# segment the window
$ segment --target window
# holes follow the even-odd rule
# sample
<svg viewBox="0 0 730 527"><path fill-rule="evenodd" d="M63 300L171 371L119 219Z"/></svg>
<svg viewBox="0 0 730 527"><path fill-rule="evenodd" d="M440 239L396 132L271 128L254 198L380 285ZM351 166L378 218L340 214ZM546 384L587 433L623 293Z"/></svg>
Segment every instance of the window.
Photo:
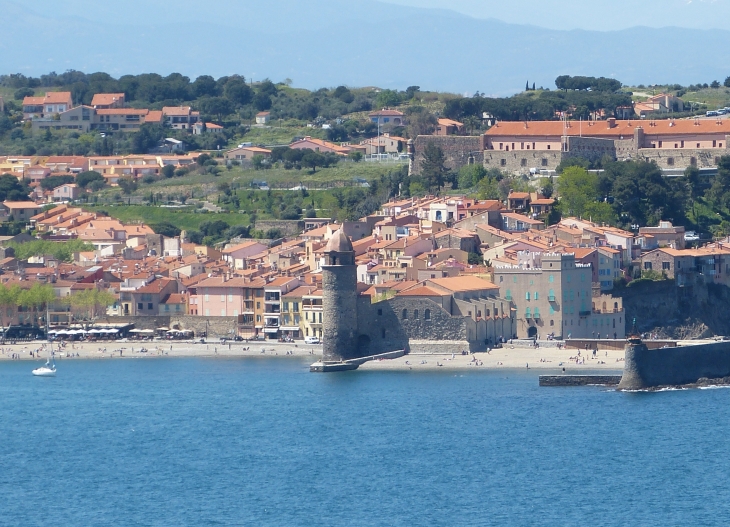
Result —
<svg viewBox="0 0 730 527"><path fill-rule="evenodd" d="M207 294L205 294L204 298L205 302L208 302L209 300L209 295Z"/></svg>
<svg viewBox="0 0 730 527"><path fill-rule="evenodd" d="M670 270L670 262L662 262L662 269L665 270Z"/></svg>
<svg viewBox="0 0 730 527"><path fill-rule="evenodd" d="M505 298L509 301L511 301L512 300L511 291L510 289L507 289Z"/></svg>
<svg viewBox="0 0 730 527"><path fill-rule="evenodd" d="M652 262L644 262L644 269L647 270L652 270Z"/></svg>
<svg viewBox="0 0 730 527"><path fill-rule="evenodd" d="M408 316L407 309L403 309L402 312L402 319L405 320L409 317Z"/></svg>
<svg viewBox="0 0 730 527"><path fill-rule="evenodd" d="M534 310L534 315L533 315L535 319L539 319L540 317L540 315L539 308L535 307Z"/></svg>
<svg viewBox="0 0 730 527"><path fill-rule="evenodd" d="M222 317L226 316L226 311L225 309L221 309L221 315Z"/></svg>
<svg viewBox="0 0 730 527"><path fill-rule="evenodd" d="M414 310L414 312L412 313L414 313L413 317L414 319L418 319L419 314L418 310Z"/></svg>
<svg viewBox="0 0 730 527"><path fill-rule="evenodd" d="M230 294L229 292L228 297L228 301L231 302L233 301L233 294Z"/></svg>
<svg viewBox="0 0 730 527"><path fill-rule="evenodd" d="M225 295L223 294L219 295L221 296L220 300L222 301L220 302L225 302Z"/></svg>
<svg viewBox="0 0 730 527"><path fill-rule="evenodd" d="M506 167L506 159L501 159L500 161L500 165L504 167L505 165Z"/></svg>
<svg viewBox="0 0 730 527"><path fill-rule="evenodd" d="M431 314L430 309L425 309L424 314L424 320L430 320L431 318Z"/></svg>
<svg viewBox="0 0 730 527"><path fill-rule="evenodd" d="M551 273L551 275L549 275L549 282L552 283L554 282L554 277Z"/></svg>
<svg viewBox="0 0 730 527"><path fill-rule="evenodd" d="M381 338L385 339L386 332L385 328L381 328Z"/></svg>
<svg viewBox="0 0 730 527"><path fill-rule="evenodd" d="M137 306L138 310L143 310L143 303L138 303Z"/></svg>
<svg viewBox="0 0 730 527"><path fill-rule="evenodd" d="M293 310L294 312L298 312L299 310L299 303L297 302L293 302Z"/></svg>
<svg viewBox="0 0 730 527"><path fill-rule="evenodd" d="M379 315L377 316L382 316L382 309L378 309L377 313Z"/></svg>
<svg viewBox="0 0 730 527"><path fill-rule="evenodd" d="M256 315L256 322L259 323L261 322L261 315ZM206 310L206 314L207 312L209 310Z"/></svg>
<svg viewBox="0 0 730 527"><path fill-rule="evenodd" d="M208 317L210 316L210 311L211 310L207 309L205 311L205 316L209 316Z"/></svg>
<svg viewBox="0 0 730 527"><path fill-rule="evenodd" d="M542 158L541 161L541 166L545 167L548 166L548 159L546 158Z"/></svg>
<svg viewBox="0 0 730 527"><path fill-rule="evenodd" d="M530 293L528 292L527 291L525 297L528 302L530 299Z"/></svg>
<svg viewBox="0 0 730 527"><path fill-rule="evenodd" d="M261 308L261 304L260 302L256 302L256 308L259 309ZM207 295L205 296L207 297ZM207 298L205 299L207 300Z"/></svg>
<svg viewBox="0 0 730 527"><path fill-rule="evenodd" d="M672 157L668 157L667 160L667 165L672 166L674 165L674 158Z"/></svg>
<svg viewBox="0 0 730 527"><path fill-rule="evenodd" d="M534 300L537 300L535 301L539 300L539 297L538 292L535 292L534 295Z"/></svg>
<svg viewBox="0 0 730 527"><path fill-rule="evenodd" d="M153 305L152 303L148 303L148 309L151 310L153 309Z"/></svg>
<svg viewBox="0 0 730 527"><path fill-rule="evenodd" d="M527 319L531 318L531 310L528 306L525 311L525 318Z"/></svg>
<svg viewBox="0 0 730 527"><path fill-rule="evenodd" d="M550 320L550 326L554 326L554 320Z"/></svg>
<svg viewBox="0 0 730 527"><path fill-rule="evenodd" d="M526 167L527 165L527 160L526 158L522 158L520 162L520 164L522 167Z"/></svg>
<svg viewBox="0 0 730 527"><path fill-rule="evenodd" d="M499 278L499 282L502 283L504 279L504 278L505 277L501 276Z"/></svg>

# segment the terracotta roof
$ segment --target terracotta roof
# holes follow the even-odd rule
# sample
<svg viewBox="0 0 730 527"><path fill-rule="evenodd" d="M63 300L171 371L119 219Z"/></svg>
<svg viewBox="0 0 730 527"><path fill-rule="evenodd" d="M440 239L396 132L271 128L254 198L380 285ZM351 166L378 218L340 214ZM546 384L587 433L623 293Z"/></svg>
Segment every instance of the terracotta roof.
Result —
<svg viewBox="0 0 730 527"><path fill-rule="evenodd" d="M147 115L150 111L146 109L130 109L119 108L115 109L99 109L95 111L99 115Z"/></svg>
<svg viewBox="0 0 730 527"><path fill-rule="evenodd" d="M404 116L404 113L396 110L388 109L383 109L383 110L372 112L368 115L371 117L382 116L382 117L393 116L401 117Z"/></svg>
<svg viewBox="0 0 730 527"><path fill-rule="evenodd" d="M398 292L396 296L426 296L441 297L446 296L449 294L444 292L425 285L421 285L412 289L409 289Z"/></svg>
<svg viewBox="0 0 730 527"><path fill-rule="evenodd" d="M188 106L183 107L182 105L178 107L163 107L162 114L168 116L187 116L191 114L191 108Z"/></svg>
<svg viewBox="0 0 730 527"><path fill-rule="evenodd" d="M431 279L427 281L454 292L462 292L480 290L492 290L499 289L499 286L477 277L469 276L459 276L453 277Z"/></svg>
<svg viewBox="0 0 730 527"><path fill-rule="evenodd" d="M633 138L635 129L642 128L646 136L661 135L692 135L715 134L719 135L730 134L730 120L722 119L718 120L709 119L658 120L654 121L636 120L616 120L614 127L609 127L609 121L584 122L581 126L577 121L570 122L570 126L564 129L562 121L500 122L485 133L486 137L513 136L538 137L554 137L558 138L564 135L572 136L616 138L622 136L626 138Z"/></svg>
<svg viewBox="0 0 730 527"><path fill-rule="evenodd" d="M53 104L64 103L69 102L72 98L71 92L47 92L45 96L44 103Z"/></svg>
<svg viewBox="0 0 730 527"><path fill-rule="evenodd" d="M45 100L45 97L27 96L23 98L23 105L26 106L38 106L44 104Z"/></svg>
<svg viewBox="0 0 730 527"><path fill-rule="evenodd" d="M249 242L244 242L231 247L227 248L222 251L222 254L230 254L239 250L254 246L261 245L265 247L265 245L259 242L251 241L247 241Z"/></svg>
<svg viewBox="0 0 730 527"><path fill-rule="evenodd" d="M125 93L98 93L93 96L91 103L91 106L102 106L111 105L125 98Z"/></svg>
<svg viewBox="0 0 730 527"><path fill-rule="evenodd" d="M444 126L453 126L460 127L464 126L463 123L453 120L445 118L442 118L438 119L438 124Z"/></svg>
<svg viewBox="0 0 730 527"><path fill-rule="evenodd" d="M145 118L145 122L150 122L148 123L157 122L161 122L163 117L163 112L158 110L150 110L147 114Z"/></svg>

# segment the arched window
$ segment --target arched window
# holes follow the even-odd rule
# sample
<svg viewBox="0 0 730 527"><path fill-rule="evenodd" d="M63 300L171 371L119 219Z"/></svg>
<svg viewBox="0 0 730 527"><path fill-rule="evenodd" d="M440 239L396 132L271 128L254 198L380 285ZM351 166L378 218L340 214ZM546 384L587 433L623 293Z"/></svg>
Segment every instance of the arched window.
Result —
<svg viewBox="0 0 730 527"><path fill-rule="evenodd" d="M614 302L614 310L617 311L618 311L618 302Z"/></svg>
<svg viewBox="0 0 730 527"><path fill-rule="evenodd" d="M402 319L405 320L408 318L408 313L407 309L403 309L402 312Z"/></svg>
<svg viewBox="0 0 730 527"><path fill-rule="evenodd" d="M418 310L414 310L414 319L418 319Z"/></svg>
<svg viewBox="0 0 730 527"><path fill-rule="evenodd" d="M424 319L426 320L430 320L431 318L431 314L430 309L425 309L424 314Z"/></svg>
<svg viewBox="0 0 730 527"><path fill-rule="evenodd" d="M606 302L603 302L602 305L602 311L605 312L606 312L607 307Z"/></svg>

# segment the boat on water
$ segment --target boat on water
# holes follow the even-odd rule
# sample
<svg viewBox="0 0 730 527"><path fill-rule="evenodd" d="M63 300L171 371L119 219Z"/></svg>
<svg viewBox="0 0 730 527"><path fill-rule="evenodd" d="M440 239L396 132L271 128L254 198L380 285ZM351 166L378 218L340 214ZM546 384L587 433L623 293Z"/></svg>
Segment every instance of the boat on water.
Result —
<svg viewBox="0 0 730 527"><path fill-rule="evenodd" d="M54 377L56 374L56 370L55 363L51 363L48 359L44 366L42 366L31 371L34 376L49 377Z"/></svg>

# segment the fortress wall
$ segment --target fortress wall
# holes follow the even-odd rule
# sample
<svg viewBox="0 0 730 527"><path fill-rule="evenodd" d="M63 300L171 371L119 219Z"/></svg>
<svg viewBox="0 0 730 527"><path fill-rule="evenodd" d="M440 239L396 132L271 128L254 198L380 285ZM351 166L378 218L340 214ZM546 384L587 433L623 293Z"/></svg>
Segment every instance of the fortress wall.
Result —
<svg viewBox="0 0 730 527"><path fill-rule="evenodd" d="M649 349L643 344L627 346L626 352L624 370L619 389L643 389L664 386L672 386L695 383L701 378L715 379L730 376L730 342L720 342L708 344L670 348Z"/></svg>
<svg viewBox="0 0 730 527"><path fill-rule="evenodd" d="M539 170L555 170L563 158L563 153L558 150L517 150L513 151L491 150L485 150L483 154L483 166L487 169L496 168L505 172L516 174L529 174L531 168Z"/></svg>
<svg viewBox="0 0 730 527"><path fill-rule="evenodd" d="M484 136L417 136L414 142L414 156L412 173L416 175L420 174L423 157L423 153L428 143L432 143L441 149L445 157L445 166L451 170L457 171L462 167L471 163L480 165L483 161L484 141Z"/></svg>

